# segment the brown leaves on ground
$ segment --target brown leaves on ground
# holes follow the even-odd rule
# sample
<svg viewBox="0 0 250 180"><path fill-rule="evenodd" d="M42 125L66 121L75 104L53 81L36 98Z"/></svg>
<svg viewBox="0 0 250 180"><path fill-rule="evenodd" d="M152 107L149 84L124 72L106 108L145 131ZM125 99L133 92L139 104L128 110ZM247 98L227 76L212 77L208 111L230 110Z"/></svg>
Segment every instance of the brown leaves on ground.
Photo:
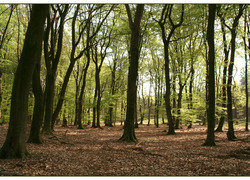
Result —
<svg viewBox="0 0 250 180"><path fill-rule="evenodd" d="M122 126L119 125L114 127L103 127L103 129L87 127L81 131L75 127L64 127L56 126L55 131L52 135L41 134L43 144L39 145L33 144L27 144L28 151L30 152L30 156L23 159L0 159L0 175L41 175L80 176L211 176L250 176L250 149L249 145L250 139L249 132L237 129L235 133L238 139L235 141L228 141L226 137L226 132L216 133L216 147L211 147L201 146L205 141L206 136L205 127L199 126L195 126L191 129L186 129L176 130L177 135L166 135L166 125L161 125L159 129L153 126L140 125L136 132L139 143L123 143L118 141L123 132ZM7 124L0 127L0 147L4 142L7 130Z"/></svg>

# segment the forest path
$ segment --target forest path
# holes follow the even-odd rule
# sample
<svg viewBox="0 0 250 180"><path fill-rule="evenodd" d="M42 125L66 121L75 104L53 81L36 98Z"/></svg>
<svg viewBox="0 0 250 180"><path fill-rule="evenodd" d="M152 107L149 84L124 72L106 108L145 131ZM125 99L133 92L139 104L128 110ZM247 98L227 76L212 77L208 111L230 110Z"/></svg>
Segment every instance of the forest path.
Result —
<svg viewBox="0 0 250 180"><path fill-rule="evenodd" d="M43 141L42 145L27 144L28 151L30 152L30 156L23 159L14 159L10 160L4 159L0 159L0 174L6 172L12 172L18 175L25 175L76 176L211 176L250 176L250 151L249 147L250 137L250 133L237 128L235 133L238 138L236 141L227 141L226 132L216 133L216 147L208 147L202 146L206 137L206 127L196 125L191 129L185 129L176 130L176 135L166 136L166 125L160 125L159 129L154 126L140 125L136 132L139 143L122 143L118 141L123 132L122 126L118 125L114 127L92 128L88 126L84 129L80 130L73 126L65 127L56 126L53 135L42 134L41 137ZM4 142L8 125L0 125L0 147Z"/></svg>

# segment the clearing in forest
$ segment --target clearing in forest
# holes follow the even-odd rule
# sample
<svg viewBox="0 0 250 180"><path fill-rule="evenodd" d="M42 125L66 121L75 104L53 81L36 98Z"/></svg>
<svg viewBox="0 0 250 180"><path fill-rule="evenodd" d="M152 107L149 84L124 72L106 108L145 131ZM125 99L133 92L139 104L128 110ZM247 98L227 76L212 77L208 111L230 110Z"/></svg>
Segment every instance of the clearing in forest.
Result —
<svg viewBox="0 0 250 180"><path fill-rule="evenodd" d="M39 145L33 144L27 144L28 151L30 152L30 156L23 159L0 159L0 175L18 175L35 176L39 175L60 176L250 176L250 149L249 145L250 137L248 132L236 128L235 133L238 139L235 141L227 141L226 132L216 133L216 147L208 147L202 146L206 137L206 127L202 126L194 125L192 129L182 129L176 130L176 135L166 135L166 125L161 125L158 129L153 126L141 125L136 129L136 133L139 143L122 143L118 141L123 132L122 126L118 125L114 127L92 128L88 126L82 130L77 129L73 126L65 127L56 126L53 135L49 135L41 134L43 144ZM0 145L2 146L6 136L8 124L0 126Z"/></svg>

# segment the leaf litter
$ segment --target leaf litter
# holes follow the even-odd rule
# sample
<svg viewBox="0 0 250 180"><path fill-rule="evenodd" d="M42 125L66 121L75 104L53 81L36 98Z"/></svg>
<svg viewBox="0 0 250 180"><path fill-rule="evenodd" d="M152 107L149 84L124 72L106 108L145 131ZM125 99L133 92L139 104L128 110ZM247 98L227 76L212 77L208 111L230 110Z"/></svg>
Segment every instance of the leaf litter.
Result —
<svg viewBox="0 0 250 180"><path fill-rule="evenodd" d="M153 125L140 125L136 130L136 136L140 143L118 142L123 132L122 126L119 125L114 127L103 127L103 129L87 127L81 130L73 126L65 127L56 126L53 135L41 134L41 138L44 143L39 145L27 143L27 148L30 154L28 157L21 159L0 159L0 175L11 176L19 175L32 176L250 176L250 149L249 145L250 139L249 132L238 129L235 132L238 139L235 141L228 141L226 137L226 132L216 133L216 147L201 146L205 142L206 134L204 126L195 126L191 129L185 129L176 130L176 135L166 135L166 125L161 125L158 129ZM7 131L8 125L0 125L0 145L3 145Z"/></svg>

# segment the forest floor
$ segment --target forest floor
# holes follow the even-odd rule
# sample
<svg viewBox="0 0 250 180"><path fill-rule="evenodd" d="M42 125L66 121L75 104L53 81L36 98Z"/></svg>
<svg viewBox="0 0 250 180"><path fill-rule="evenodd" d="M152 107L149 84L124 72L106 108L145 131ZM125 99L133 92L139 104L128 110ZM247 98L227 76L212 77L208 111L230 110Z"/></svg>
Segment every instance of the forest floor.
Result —
<svg viewBox="0 0 250 180"><path fill-rule="evenodd" d="M0 159L0 175L51 176L250 176L250 133L240 129L235 128L235 133L238 139L235 141L228 141L226 137L226 132L216 133L216 146L212 147L201 146L205 142L206 134L206 127L196 125L189 129L185 127L176 131L176 135L166 135L166 125L161 125L158 129L153 125L140 125L136 132L139 143L123 143L117 141L123 133L122 126L118 125L114 127L92 128L89 126L82 130L77 129L73 126L65 127L56 126L53 135L49 135L41 134L43 144L39 145L27 143L27 148L30 154L27 158L19 159ZM0 146L2 146L6 136L8 125L0 125Z"/></svg>

